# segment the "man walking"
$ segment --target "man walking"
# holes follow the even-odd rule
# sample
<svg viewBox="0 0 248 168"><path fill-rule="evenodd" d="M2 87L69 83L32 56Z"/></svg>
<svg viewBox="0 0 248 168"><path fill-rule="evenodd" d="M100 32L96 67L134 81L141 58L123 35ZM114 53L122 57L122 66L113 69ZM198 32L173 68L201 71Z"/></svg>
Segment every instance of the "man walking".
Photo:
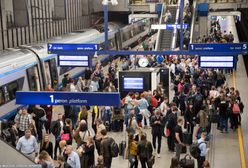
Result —
<svg viewBox="0 0 248 168"><path fill-rule="evenodd" d="M162 135L163 128L162 123L163 119L160 112L160 109L156 109L158 110L156 111L154 117L153 115L151 119L152 135L152 141L154 149L156 149L156 140L158 140L157 157L160 158L161 143Z"/></svg>
<svg viewBox="0 0 248 168"><path fill-rule="evenodd" d="M26 156L32 160L34 161L36 156L37 156L38 152L38 146L36 138L31 134L31 130L30 129L26 129L28 130L25 130L25 135L20 138L17 143L16 148L16 149L20 151Z"/></svg>

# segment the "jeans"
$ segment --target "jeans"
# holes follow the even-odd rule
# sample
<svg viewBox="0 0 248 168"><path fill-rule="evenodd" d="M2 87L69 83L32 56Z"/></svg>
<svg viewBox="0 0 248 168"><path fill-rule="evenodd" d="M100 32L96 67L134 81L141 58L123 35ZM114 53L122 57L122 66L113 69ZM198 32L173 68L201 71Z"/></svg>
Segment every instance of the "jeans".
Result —
<svg viewBox="0 0 248 168"><path fill-rule="evenodd" d="M146 126L145 125L145 121L146 119L146 123L149 128L150 126L150 121L149 117L147 117L143 116L142 123L142 127Z"/></svg>
<svg viewBox="0 0 248 168"><path fill-rule="evenodd" d="M222 132L224 128L227 133L228 129L228 118L220 116L220 129Z"/></svg>
<svg viewBox="0 0 248 168"><path fill-rule="evenodd" d="M179 162L180 160L180 156L182 149L182 145L177 143L175 143L176 151L176 157Z"/></svg>
<svg viewBox="0 0 248 168"><path fill-rule="evenodd" d="M161 145L162 135L160 134L161 135L157 134L153 134L152 136L152 140L154 149L156 149L156 140L158 140L158 144L157 153L160 154L161 149Z"/></svg>

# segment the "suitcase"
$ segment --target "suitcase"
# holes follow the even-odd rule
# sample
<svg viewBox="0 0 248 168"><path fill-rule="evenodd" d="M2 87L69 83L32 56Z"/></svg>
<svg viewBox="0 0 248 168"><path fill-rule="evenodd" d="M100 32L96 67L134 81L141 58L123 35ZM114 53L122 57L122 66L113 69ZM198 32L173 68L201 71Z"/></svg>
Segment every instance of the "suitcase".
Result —
<svg viewBox="0 0 248 168"><path fill-rule="evenodd" d="M186 146L182 146L181 154L186 154L187 152L187 147Z"/></svg>
<svg viewBox="0 0 248 168"><path fill-rule="evenodd" d="M186 156L180 160L180 166L183 168L194 168L195 167L194 160L194 158L193 160L189 154L186 154L188 155L184 155Z"/></svg>
<svg viewBox="0 0 248 168"><path fill-rule="evenodd" d="M121 141L121 143L119 145L119 155L124 157L125 156L126 142L127 141Z"/></svg>

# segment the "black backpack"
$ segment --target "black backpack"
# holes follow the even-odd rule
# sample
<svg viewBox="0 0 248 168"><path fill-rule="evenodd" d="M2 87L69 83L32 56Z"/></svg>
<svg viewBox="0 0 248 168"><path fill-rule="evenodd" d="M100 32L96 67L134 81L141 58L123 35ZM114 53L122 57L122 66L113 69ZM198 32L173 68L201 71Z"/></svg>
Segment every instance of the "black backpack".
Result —
<svg viewBox="0 0 248 168"><path fill-rule="evenodd" d="M61 130L60 122L58 121L52 121L50 129L51 133L56 136L57 135L59 135Z"/></svg>
<svg viewBox="0 0 248 168"><path fill-rule="evenodd" d="M196 94L194 101L194 105L201 105L203 101L203 96L200 94Z"/></svg>
<svg viewBox="0 0 248 168"><path fill-rule="evenodd" d="M10 128L6 128L8 129L4 129L2 132L2 136L5 141L10 142L11 142L12 139L11 136Z"/></svg>
<svg viewBox="0 0 248 168"><path fill-rule="evenodd" d="M117 157L119 154L119 149L118 145L113 138L112 141L110 145L111 152L111 156L113 157Z"/></svg>
<svg viewBox="0 0 248 168"><path fill-rule="evenodd" d="M197 159L198 158L199 158L201 151L199 147L202 143L204 143L206 142L202 142L200 143L193 143L190 147L190 152L191 156Z"/></svg>

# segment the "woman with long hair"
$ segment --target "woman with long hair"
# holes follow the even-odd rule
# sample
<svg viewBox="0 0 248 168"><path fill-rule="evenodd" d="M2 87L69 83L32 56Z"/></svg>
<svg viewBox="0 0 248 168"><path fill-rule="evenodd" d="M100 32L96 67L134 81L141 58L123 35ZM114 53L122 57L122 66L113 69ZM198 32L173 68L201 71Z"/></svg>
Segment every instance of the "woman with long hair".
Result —
<svg viewBox="0 0 248 168"><path fill-rule="evenodd" d="M43 137L43 138L40 145L40 152L45 151L51 156L52 159L53 157L53 145L51 141L49 141L49 135L47 134L46 133Z"/></svg>

